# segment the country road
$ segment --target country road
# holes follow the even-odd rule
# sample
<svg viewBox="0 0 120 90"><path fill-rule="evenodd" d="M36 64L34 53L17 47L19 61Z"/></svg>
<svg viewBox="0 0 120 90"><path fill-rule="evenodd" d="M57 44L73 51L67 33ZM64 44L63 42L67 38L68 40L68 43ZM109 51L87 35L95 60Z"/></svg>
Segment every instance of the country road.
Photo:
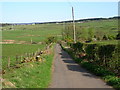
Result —
<svg viewBox="0 0 120 90"><path fill-rule="evenodd" d="M104 81L97 77L98 76L93 75L81 67L79 66L81 65L79 65L72 60L72 59L68 54L68 53L61 49L63 48L59 47L61 46L57 44L55 47L55 55L54 59L53 68L52 81L49 87L52 88L111 88L111 90L112 90L112 87L107 85Z"/></svg>

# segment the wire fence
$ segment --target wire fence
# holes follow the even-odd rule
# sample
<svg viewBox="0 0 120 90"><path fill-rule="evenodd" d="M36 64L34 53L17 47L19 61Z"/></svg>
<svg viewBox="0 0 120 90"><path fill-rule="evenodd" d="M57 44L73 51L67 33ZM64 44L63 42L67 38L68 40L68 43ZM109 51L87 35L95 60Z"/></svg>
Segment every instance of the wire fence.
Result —
<svg viewBox="0 0 120 90"><path fill-rule="evenodd" d="M37 51L29 53L26 53L22 55L8 56L2 56L2 70L4 70L16 67L18 64L24 63L32 61L34 62L35 61L42 61L41 57L42 59L41 55L47 53L48 53L49 50L51 45L53 44L50 44L43 49L44 50L38 49Z"/></svg>

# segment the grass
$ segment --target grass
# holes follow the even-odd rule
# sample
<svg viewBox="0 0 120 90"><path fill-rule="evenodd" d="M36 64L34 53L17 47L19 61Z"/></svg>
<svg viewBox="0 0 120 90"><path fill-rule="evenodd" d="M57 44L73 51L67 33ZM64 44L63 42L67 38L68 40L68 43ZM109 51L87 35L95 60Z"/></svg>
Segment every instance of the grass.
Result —
<svg viewBox="0 0 120 90"><path fill-rule="evenodd" d="M3 44L2 47L3 49L2 50L3 58L5 56L9 56L22 55L26 53L29 53L34 52L38 50L39 49L37 48L42 49L46 46L44 44L38 45L40 44Z"/></svg>
<svg viewBox="0 0 120 90"><path fill-rule="evenodd" d="M21 67L20 68L16 68L6 69L7 63L8 57L12 58L11 59L11 63L12 65L16 63L15 58L16 55L23 55L26 53L30 53L34 52L38 50L38 48L42 50L45 46L44 44L38 45L40 44L18 44L14 43L16 44L2 44L2 64L3 69L5 69L5 73L3 76L3 80L4 78L6 82L10 82L17 88L47 88L49 85L51 78L51 69L53 57L54 56L52 52L52 54L43 56L43 59L45 59L45 62L31 62L20 64ZM35 42L43 42L50 36L55 36L59 39L61 38L60 33L61 35L61 25L47 24L43 25L20 25L14 26L14 30L10 30L10 27L12 26L7 26L3 27L2 36L0 36L2 39L3 40L15 40L15 42L25 41L26 42L30 42L32 37L32 41ZM3 83L3 88L12 88L14 87L8 84ZM5 58L6 56L7 58Z"/></svg>
<svg viewBox="0 0 120 90"><path fill-rule="evenodd" d="M87 44L103 44L101 45L113 44L117 45L119 41L117 40L105 40L101 41L94 41L90 43Z"/></svg>
<svg viewBox="0 0 120 90"><path fill-rule="evenodd" d="M87 40L90 34L89 35L89 31L91 31L94 37L95 34L98 39L98 36L101 40L103 36L106 35L110 37L111 36L115 37L118 33L118 20L116 19L112 19L110 20L104 20L94 21L90 21L83 23L76 23L76 32L80 32L79 33L77 36L78 39L83 40ZM66 24L66 26L69 25L71 24ZM70 37L72 37L71 35Z"/></svg>
<svg viewBox="0 0 120 90"><path fill-rule="evenodd" d="M11 26L7 26L3 27L2 36L3 40L9 40L24 41L29 42L31 41L31 37L34 42L40 42L44 41L47 37L51 36L55 36L59 38L60 40L61 36L61 34L62 30L66 27L63 27L63 24L39 24L37 25L16 25L14 26L14 30L10 30ZM116 36L118 32L117 33L118 29L118 20L117 19L113 19L109 20L105 20L95 21L90 21L83 23L76 23L76 28L77 26L76 30L80 31L82 33L78 35L80 36L78 37L83 38L87 38L89 34L88 32L90 27L91 29L89 30L92 30L94 35L95 34L98 38L98 35L101 39L103 35L105 35ZM71 23L66 23L65 26L69 25ZM80 27L81 25L82 27L82 28Z"/></svg>
<svg viewBox="0 0 120 90"><path fill-rule="evenodd" d="M7 82L8 81L15 85L16 88L46 88L48 87L51 80L51 71L53 56L53 52L52 54L44 56L45 60L46 61L42 63L40 62L34 62L24 63L23 67L17 69L13 69L9 71L5 74L4 73L3 78L5 78ZM4 85L3 83L3 88L13 88L13 87L9 85Z"/></svg>
<svg viewBox="0 0 120 90"><path fill-rule="evenodd" d="M2 47L2 58L3 56L2 61L2 65L3 69L6 69L7 65L8 57L12 58L11 59L11 65L14 65L16 62L16 55L21 56L21 55L25 55L25 53L32 53L37 51L38 49L38 48L42 50L44 49L45 45L44 44L40 45L36 44L3 44Z"/></svg>
<svg viewBox="0 0 120 90"><path fill-rule="evenodd" d="M47 25L20 25L14 26L14 30L9 30L10 26L8 26L2 28L7 30L3 30L2 33L2 39L5 40L16 40L16 42L19 41L23 41L30 42L32 37L32 41L35 42L43 42L47 37L51 36L55 36L59 38L60 38L61 32L61 27L62 29L61 25L45 24Z"/></svg>

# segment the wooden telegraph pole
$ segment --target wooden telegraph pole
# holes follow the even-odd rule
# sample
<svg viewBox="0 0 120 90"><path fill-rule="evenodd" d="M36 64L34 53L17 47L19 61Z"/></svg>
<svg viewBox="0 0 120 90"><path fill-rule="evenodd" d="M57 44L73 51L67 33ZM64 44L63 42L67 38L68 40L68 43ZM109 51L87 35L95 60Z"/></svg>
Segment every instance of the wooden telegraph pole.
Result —
<svg viewBox="0 0 120 90"><path fill-rule="evenodd" d="M32 29L31 32L31 45L33 41L32 40Z"/></svg>
<svg viewBox="0 0 120 90"><path fill-rule="evenodd" d="M14 30L14 26L13 25L15 24L12 24L12 30Z"/></svg>
<svg viewBox="0 0 120 90"><path fill-rule="evenodd" d="M75 31L75 26L74 13L74 8L72 6L72 12L73 24L73 35L74 43L76 43L76 31L75 33L76 29Z"/></svg>

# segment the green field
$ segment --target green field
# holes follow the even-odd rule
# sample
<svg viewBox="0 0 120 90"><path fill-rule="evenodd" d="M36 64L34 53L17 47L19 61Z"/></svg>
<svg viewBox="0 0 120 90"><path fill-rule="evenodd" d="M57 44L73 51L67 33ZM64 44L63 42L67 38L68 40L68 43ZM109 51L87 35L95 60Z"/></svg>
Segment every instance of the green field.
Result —
<svg viewBox="0 0 120 90"><path fill-rule="evenodd" d="M2 40L15 40L14 44L15 43L22 41L29 42L31 41L31 38L33 42L44 42L44 41L47 37L54 36L55 36L60 39L61 37L62 30L66 30L65 26L66 27L70 26L69 25L73 26L71 25L73 24L67 23L63 24L45 24L29 25L15 25L12 31L11 26L7 26L3 27L2 36ZM94 21L90 21L83 23L76 23L76 33L77 37L80 37L76 40L81 40L81 39L85 40L87 39L89 35L89 31L91 31L91 33L95 35L101 39L102 39L103 35L106 35L112 37L110 36L115 37L117 35L118 31L118 20L116 19L111 19L107 20L102 20ZM72 26L70 30L71 33L73 31ZM71 36L72 38L72 35Z"/></svg>
<svg viewBox="0 0 120 90"><path fill-rule="evenodd" d="M33 43L34 42L40 42L44 41L47 37L54 36L58 37L59 38L60 38L61 32L61 27L62 29L61 25L59 25L49 24L51 25L47 24L45 25L16 25L14 26L14 30L12 30L8 29L12 26L9 26L3 27L4 31L2 31L2 40L15 40L15 42L24 41L30 42L32 38Z"/></svg>
<svg viewBox="0 0 120 90"><path fill-rule="evenodd" d="M46 45L44 43L48 37L53 36L57 38L60 41L63 36L64 38L64 34L62 37L62 31L66 30L66 27L73 24L69 23L66 23L64 24L46 24L28 25L14 25L13 29L10 28L13 26L6 26L2 28L2 36L0 36L1 39L2 37L2 65L3 69L7 70L5 75L3 75L4 78L14 84L16 87L21 88L44 88L48 86L50 81L51 75L51 68L53 57L54 56L53 53L49 55L44 56L46 62L42 63L35 62L31 62L23 64L23 67L22 67L18 69L8 70L7 69L8 56L11 60L11 65L17 64L16 63L16 55L21 56L21 55L25 55L27 53L31 53L35 52L39 49L42 50L44 49ZM105 35L115 37L118 33L118 20L116 19L112 19L108 20L90 21L83 23L76 23L76 31L78 32L77 35L78 38L77 41L81 41L81 40L85 41L88 39L89 35L89 31L91 31L93 35L95 35L101 39L102 39L103 35ZM113 39L111 40L101 40L93 41L90 43L105 44L118 44L118 41ZM36 42L36 44L31 44L31 41L32 39L32 42ZM2 85L5 87L12 87L10 86ZM70 27L71 31L69 32L73 32L73 29L71 28ZM42 42L42 44L38 43L41 42ZM30 81L29 83L27 82Z"/></svg>
<svg viewBox="0 0 120 90"><path fill-rule="evenodd" d="M62 30L64 30L67 28L64 28L70 25L70 23L65 23L67 24L46 24L28 25L14 25L14 26L12 31L11 26L7 26L3 27L2 36L2 41L5 42L10 42L8 41L3 41L6 40L14 40L12 44L2 44L2 46L3 52L2 50L3 58L3 67L4 65L4 64L8 58L8 56L12 58L11 59L13 58L13 62L16 55L22 55L26 53L35 52L38 48L42 48L46 45L36 45L38 44L31 45L30 43L32 38L32 42L37 42L35 43L41 42L45 42L46 39L51 36L55 36L56 37L60 40L62 36ZM116 19L112 19L108 20L104 20L94 21L90 21L83 23L76 23L76 30L80 32L80 34L77 34L80 39L87 40L89 34L89 30L91 30L93 34L100 37L101 39L103 35L104 35L114 36L115 37L118 32L117 33L118 27L118 20ZM107 40L103 41L94 41L90 43L107 44L118 44L118 41L116 40ZM72 28L71 29L72 31ZM79 39L78 40L79 42Z"/></svg>
<svg viewBox="0 0 120 90"><path fill-rule="evenodd" d="M27 53L33 53L37 51L39 49L43 50L45 46L46 45L36 45L38 44L33 45L29 44L31 45L27 44L29 45L25 44L3 44L2 49L2 58L3 56L2 61L2 65L4 70L7 66L8 57L10 57L11 61L12 66L13 65L16 64L16 55L19 56L23 55L21 56L23 56Z"/></svg>
<svg viewBox="0 0 120 90"><path fill-rule="evenodd" d="M116 37L116 36L118 33L118 20L116 19L108 19L110 20L105 20L91 21L86 22L82 23L76 23L76 31L77 41L87 40L91 33L93 37L95 35L97 39L99 37L101 40L104 35L105 35L109 37ZM71 33L70 37L73 38L72 32L70 32L74 29L71 29L72 25L73 24L66 24L66 30L69 26L70 30L69 28L69 33Z"/></svg>
<svg viewBox="0 0 120 90"><path fill-rule="evenodd" d="M42 64L42 62L30 62L21 64L22 67L20 68L14 68L10 70L7 70L6 74L3 75L3 79L4 78L6 83L12 83L12 85L8 84L5 85L3 82L3 88L44 88L48 87L51 80L52 63L52 62L54 54L52 53L53 54L43 56L45 60Z"/></svg>

